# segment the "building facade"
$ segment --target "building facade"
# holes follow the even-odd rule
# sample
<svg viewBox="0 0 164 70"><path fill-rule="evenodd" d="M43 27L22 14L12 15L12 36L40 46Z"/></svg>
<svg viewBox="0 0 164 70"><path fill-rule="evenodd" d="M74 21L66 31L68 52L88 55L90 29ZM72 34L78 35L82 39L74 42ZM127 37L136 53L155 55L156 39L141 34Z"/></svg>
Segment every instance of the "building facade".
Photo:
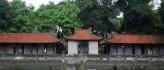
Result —
<svg viewBox="0 0 164 70"><path fill-rule="evenodd" d="M122 56L133 57L163 57L164 55L164 36L162 35L144 35L124 34L117 34L108 36L106 43L102 46L102 44L100 44L101 40L101 38L92 34L92 31L85 29L80 29L82 30L77 30L70 36L65 37L66 44L64 47L60 40L56 38L56 36L50 33L12 33L0 34L0 55L33 55L37 56L42 55L50 55L54 56L57 54L63 54L63 51L67 52L66 55L81 55L79 54L88 55L98 55L103 54L113 57L111 56L118 57ZM100 50L104 52L103 53L99 52Z"/></svg>
<svg viewBox="0 0 164 70"><path fill-rule="evenodd" d="M59 45L59 41L53 34L45 33L11 33L9 34L0 34L0 54L3 55L12 55L10 54L19 55L52 55L57 54L57 53L56 49L60 48L58 47Z"/></svg>
<svg viewBox="0 0 164 70"><path fill-rule="evenodd" d="M98 44L101 38L92 34L93 33L89 30L82 29L80 30L74 31L76 32L72 35L65 38L67 41L68 55L73 55L82 54L97 55L98 55L98 52L99 44Z"/></svg>
<svg viewBox="0 0 164 70"><path fill-rule="evenodd" d="M149 56L153 57L162 56L164 55L164 36L160 35L138 35L122 34L116 34L118 35L113 35L108 39L105 49L106 52L105 53L110 55L113 56L134 56L132 57L139 56Z"/></svg>

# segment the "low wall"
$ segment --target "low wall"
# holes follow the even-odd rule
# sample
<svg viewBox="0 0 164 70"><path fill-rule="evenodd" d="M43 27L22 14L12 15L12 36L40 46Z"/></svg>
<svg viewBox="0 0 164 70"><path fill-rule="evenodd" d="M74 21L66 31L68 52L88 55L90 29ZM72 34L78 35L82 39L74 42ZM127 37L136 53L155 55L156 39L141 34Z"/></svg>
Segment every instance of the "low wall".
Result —
<svg viewBox="0 0 164 70"><path fill-rule="evenodd" d="M141 63L135 64L124 62L117 62L113 63L111 62L95 61L88 61L83 63L77 64L71 64L71 65L63 63L64 62L53 60L2 60L1 58L0 63L0 70L68 70L72 68L72 66L74 70L115 70L113 69L122 70L164 70L164 63L152 63L154 62L150 63L151 62L147 63Z"/></svg>

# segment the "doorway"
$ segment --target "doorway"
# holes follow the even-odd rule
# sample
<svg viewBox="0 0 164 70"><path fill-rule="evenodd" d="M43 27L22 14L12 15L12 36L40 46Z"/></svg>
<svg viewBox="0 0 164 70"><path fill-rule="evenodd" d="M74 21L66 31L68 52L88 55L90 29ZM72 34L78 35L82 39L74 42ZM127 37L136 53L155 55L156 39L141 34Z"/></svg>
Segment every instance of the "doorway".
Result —
<svg viewBox="0 0 164 70"><path fill-rule="evenodd" d="M86 41L80 41L78 45L78 54L80 54L84 55L88 54L88 50L89 52L88 47L88 42Z"/></svg>

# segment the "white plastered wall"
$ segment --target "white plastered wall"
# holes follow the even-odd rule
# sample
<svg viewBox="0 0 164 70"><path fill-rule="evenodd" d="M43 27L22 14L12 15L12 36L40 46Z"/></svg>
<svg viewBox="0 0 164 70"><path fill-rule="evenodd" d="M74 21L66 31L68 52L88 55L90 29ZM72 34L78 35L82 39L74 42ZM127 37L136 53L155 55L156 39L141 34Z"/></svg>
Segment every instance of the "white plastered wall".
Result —
<svg viewBox="0 0 164 70"><path fill-rule="evenodd" d="M89 41L89 54L96 55L98 55L98 42L96 41Z"/></svg>
<svg viewBox="0 0 164 70"><path fill-rule="evenodd" d="M73 55L78 54L78 42L76 41L69 41L67 42L68 46L68 55Z"/></svg>

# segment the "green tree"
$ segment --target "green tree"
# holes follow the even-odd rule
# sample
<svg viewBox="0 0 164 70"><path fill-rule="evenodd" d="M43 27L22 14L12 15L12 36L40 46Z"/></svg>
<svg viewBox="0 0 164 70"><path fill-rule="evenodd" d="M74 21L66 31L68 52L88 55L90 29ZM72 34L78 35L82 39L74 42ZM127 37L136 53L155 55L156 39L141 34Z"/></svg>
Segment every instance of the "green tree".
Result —
<svg viewBox="0 0 164 70"><path fill-rule="evenodd" d="M120 9L118 10L123 11L124 15L124 19L122 25L122 31L125 31L127 33L132 33L147 34L154 33L156 32L156 28L159 26L156 27L156 24L158 24L158 21L156 21L157 17L156 18L155 14L152 9L152 6L149 5L149 2L152 0L118 0L118 3L117 1L116 6Z"/></svg>
<svg viewBox="0 0 164 70"><path fill-rule="evenodd" d="M10 29L11 32L32 32L32 28L33 24L30 23L32 19L31 17L33 14L33 7L32 6L28 7L26 6L25 2L23 2L20 0L12 0L14 1L10 3L11 7L11 9L13 12L12 19L13 17L13 23L11 28Z"/></svg>
<svg viewBox="0 0 164 70"><path fill-rule="evenodd" d="M96 0L76 0L76 2L79 6L81 10L81 12L80 12L78 17L80 18L84 25L83 28L92 28L96 30L96 31L100 31L103 36L105 36L107 32L117 31L119 28L120 23L119 22L118 18L116 16L118 15L118 11L116 10L114 5L113 4L111 0L107 0L109 1L107 2L104 0L98 0L100 1Z"/></svg>
<svg viewBox="0 0 164 70"><path fill-rule="evenodd" d="M8 32L9 27L12 22L11 17L11 12L10 7L7 1L5 0L0 0L0 32Z"/></svg>
<svg viewBox="0 0 164 70"><path fill-rule="evenodd" d="M70 1L65 1L60 3L56 5L55 5L52 3L51 2L47 5L42 5L35 13L36 18L33 20L35 21L33 21L36 26L34 27L37 32L52 32L56 31L57 28L55 27L59 27L63 29L64 30L64 34L67 35L71 33L72 31L72 29L79 28L82 26L81 21L77 18L77 14L81 11L80 10L76 4L74 2Z"/></svg>
<svg viewBox="0 0 164 70"><path fill-rule="evenodd" d="M164 0L162 0L161 6L159 10L160 18L161 22L160 27L161 25L160 29L162 34L163 33L164 35Z"/></svg>

